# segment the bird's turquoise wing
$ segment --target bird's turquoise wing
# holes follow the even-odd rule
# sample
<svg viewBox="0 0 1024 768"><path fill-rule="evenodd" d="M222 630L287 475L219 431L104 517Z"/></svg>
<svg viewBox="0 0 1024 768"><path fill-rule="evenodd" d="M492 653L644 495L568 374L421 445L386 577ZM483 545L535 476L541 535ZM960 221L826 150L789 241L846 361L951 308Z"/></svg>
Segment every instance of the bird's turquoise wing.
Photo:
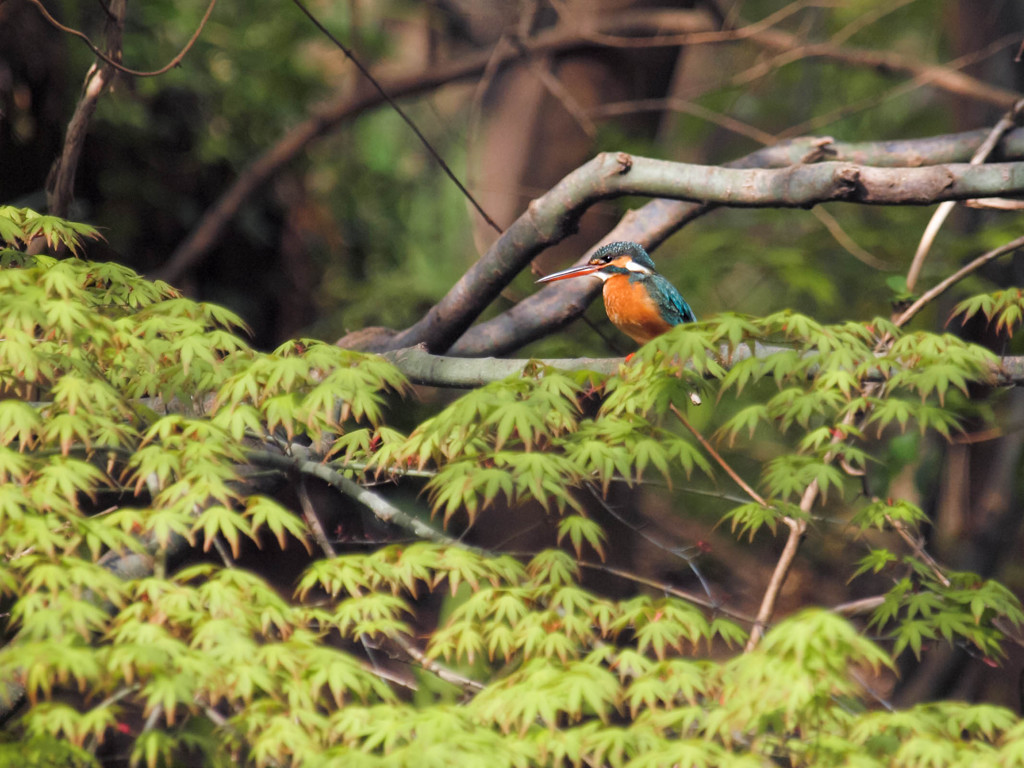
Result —
<svg viewBox="0 0 1024 768"><path fill-rule="evenodd" d="M658 306L663 318L673 326L690 322L696 322L695 314L679 292L666 278L659 274L655 274L650 277L656 290L652 292L658 299Z"/></svg>

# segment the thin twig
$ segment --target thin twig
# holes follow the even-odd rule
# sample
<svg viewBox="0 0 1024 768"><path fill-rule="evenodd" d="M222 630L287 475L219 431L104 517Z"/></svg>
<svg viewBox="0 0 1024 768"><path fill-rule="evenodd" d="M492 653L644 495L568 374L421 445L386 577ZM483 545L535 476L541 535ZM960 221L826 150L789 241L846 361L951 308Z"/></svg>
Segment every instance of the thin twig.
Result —
<svg viewBox="0 0 1024 768"><path fill-rule="evenodd" d="M337 556L337 551L331 543L328 538L310 497L307 485L307 478L303 475L298 482L297 494L305 521L314 538L320 546L326 557L333 558ZM366 633L361 633L359 639L372 668L373 674L379 674L383 668L378 662L370 638ZM360 590L354 589L352 593L356 596L362 595Z"/></svg>
<svg viewBox="0 0 1024 768"><path fill-rule="evenodd" d="M987 197L985 198L976 198L963 201L964 206L975 209L983 209L1007 211L1017 211L1024 210L1024 201L997 197Z"/></svg>
<svg viewBox="0 0 1024 768"><path fill-rule="evenodd" d="M831 610L836 613L847 616L859 615L871 612L884 603L885 599L884 595L873 596L850 601L833 606Z"/></svg>
<svg viewBox="0 0 1024 768"><path fill-rule="evenodd" d="M445 681L461 687L465 690L483 690L484 684L456 672L438 662L430 659L411 641L397 634L387 638L424 669ZM298 495L303 512L303 516L315 539L327 557L337 557L337 551L329 540L311 501L303 478L300 482ZM379 669L371 648L370 638L364 635L360 638L376 674L387 671ZM402 681L402 686L415 688L415 684L408 681ZM391 679L392 673L380 674L383 679Z"/></svg>
<svg viewBox="0 0 1024 768"><path fill-rule="evenodd" d="M384 89L380 83L351 51L316 18L300 0L293 0L293 2L325 36L349 58L361 73L379 93L384 100L409 127L446 174L487 223L500 234L503 230L483 209L475 198L463 184L415 124Z"/></svg>
<svg viewBox="0 0 1024 768"><path fill-rule="evenodd" d="M896 711L894 705L873 687L861 672L855 666L849 670L850 676L880 705L890 712Z"/></svg>
<svg viewBox="0 0 1024 768"><path fill-rule="evenodd" d="M672 96L668 97L642 99L602 104L590 109L588 114L595 117L608 117L633 114L640 112L660 112L671 110L695 116L729 131L767 146L777 143L777 139L774 135L735 118L709 109L693 101Z"/></svg>
<svg viewBox="0 0 1024 768"><path fill-rule="evenodd" d="M219 535L214 534L213 539L213 545L220 557L223 563L226 568L234 568L234 562L231 556Z"/></svg>
<svg viewBox="0 0 1024 768"><path fill-rule="evenodd" d="M67 128L61 154L53 164L46 182L48 213L62 217L66 216L74 193L75 178L81 153L90 122L100 98L110 85L114 76L115 69L111 57L120 57L123 28L126 12L126 0L113 0L109 5L109 16L105 29L107 49L110 55L101 55L102 63L93 62L86 74L83 89Z"/></svg>
<svg viewBox="0 0 1024 768"><path fill-rule="evenodd" d="M807 528L807 521L786 516L782 519L789 529L788 536L765 591L754 625L751 630L745 650L749 652L756 647L774 613L780 592L798 551L800 542ZM800 507L802 512L808 513L816 500L819 488L817 478L806 488L802 497Z"/></svg>
<svg viewBox="0 0 1024 768"><path fill-rule="evenodd" d="M875 23L881 18L916 0L889 0L889 2L881 4L876 8L862 14L830 37L829 42L835 45L840 45L865 28Z"/></svg>
<svg viewBox="0 0 1024 768"><path fill-rule="evenodd" d="M585 109L562 82L550 69L551 57L547 57L542 61L529 57L529 53L516 37L511 40L522 56L528 60L529 69L551 95L576 122L585 135L592 140L597 137L597 128Z"/></svg>
<svg viewBox="0 0 1024 768"><path fill-rule="evenodd" d="M588 483L586 487L595 499L607 513L624 525L636 534L658 548L684 561L698 580L708 599L714 601L710 586L700 569L696 564L695 559L684 553L680 547L674 547L647 533L639 526L632 524L602 497L593 483Z"/></svg>
<svg viewBox="0 0 1024 768"><path fill-rule="evenodd" d="M332 558L337 556L337 551L331 543L316 512L309 495L305 477L301 477L298 484L297 493L304 519L313 537L326 557Z"/></svg>
<svg viewBox="0 0 1024 768"><path fill-rule="evenodd" d="M742 489L755 501L761 506L768 509L772 508L770 504L732 468L699 431L695 429L675 405L669 405L670 409L681 423L689 430L711 456Z"/></svg>
<svg viewBox="0 0 1024 768"><path fill-rule="evenodd" d="M946 201L938 205L923 234L907 274L906 283L908 291L912 292L915 286L924 262L942 225L955 206L956 201ZM1002 116L969 161L971 165L978 165L986 161L1005 133L1015 127L1016 120L1024 104L1024 100L1020 100Z"/></svg>
<svg viewBox="0 0 1024 768"><path fill-rule="evenodd" d="M925 550L921 542L911 534L903 522L893 519L889 514L884 517L897 533L912 550L916 556L926 564L940 583L947 588L951 587L951 582L932 555Z"/></svg>
<svg viewBox="0 0 1024 768"><path fill-rule="evenodd" d="M1011 241L978 257L927 291L893 321L896 326L903 326L925 306L953 285L989 262L1001 256L1024 246L1024 235Z"/></svg>
<svg viewBox="0 0 1024 768"><path fill-rule="evenodd" d="M788 17L808 7L838 7L844 5L847 0L795 0L779 10L757 21L740 27L728 26L724 29L656 34L642 38L591 31L587 22L580 22L563 13L558 13L567 19L566 27L578 29L581 37L608 47L619 47L632 49L650 47L672 47L732 42L750 39L770 30ZM672 24L673 18L682 15L671 10L650 14L653 27L680 27L679 23Z"/></svg>
<svg viewBox="0 0 1024 768"><path fill-rule="evenodd" d="M806 43L796 35L773 29L758 34L752 38L754 42L766 48L782 52L773 59L763 64L756 65L730 79L728 85L744 85L765 75L781 66L803 58L822 57L861 67L896 73L905 73L913 76L911 82L915 88L925 84L965 97L1008 108L1020 97L1019 93L987 84L957 70L995 53L1013 43L1019 32L1003 36L984 48L943 64L928 64L917 58L892 51L842 47L826 43ZM783 135L800 135L793 131L804 132L814 121L786 130Z"/></svg>
<svg viewBox="0 0 1024 768"><path fill-rule="evenodd" d="M825 227L839 245L858 260L868 266L878 270L890 270L892 266L876 257L857 243L842 227L836 218L820 206L816 206L810 211Z"/></svg>
<svg viewBox="0 0 1024 768"><path fill-rule="evenodd" d="M90 50L107 65L125 74L140 77L152 77L161 75L178 66L198 39L213 11L217 0L211 0L197 28L189 40L179 53L170 60L165 66L153 71L140 71L126 67L110 56L106 54L93 43L88 36L78 30L60 24L46 9L40 0L29 0L39 11L46 21L59 30L83 40Z"/></svg>
<svg viewBox="0 0 1024 768"><path fill-rule="evenodd" d="M577 560L576 564L583 568L599 571L661 591L667 594L693 603L743 622L751 624L755 621L754 617L727 608L717 601L708 600L696 593L681 589L665 582L652 579L602 563Z"/></svg>
<svg viewBox="0 0 1024 768"><path fill-rule="evenodd" d="M407 654L425 669L444 681L457 686L466 691L479 691L484 689L484 684L479 681L459 673L431 659L413 643L405 641L401 638L395 638L395 640Z"/></svg>
<svg viewBox="0 0 1024 768"><path fill-rule="evenodd" d="M944 88L965 98L981 98L980 91L971 92L964 89L959 70L992 56L1019 40L1019 32L1002 36L985 47L940 65L924 65L897 68L915 74L911 79L887 91L867 97L859 101L846 104L826 113L789 127L776 135L780 139L795 137L819 130L825 126L888 100L904 95L927 85ZM862 51L863 66L871 66L870 62L875 62L874 66L887 68L885 53ZM1020 98L1018 93L1000 90L999 98L983 99L992 103L1000 102L1004 96L1013 96L1010 106ZM817 45L808 47L804 54L829 57L828 51ZM780 55L788 61L803 57L795 55L798 49ZM857 55L851 55L852 63L856 63ZM840 60L845 60L840 56L831 56ZM999 106L1007 106L1004 100Z"/></svg>

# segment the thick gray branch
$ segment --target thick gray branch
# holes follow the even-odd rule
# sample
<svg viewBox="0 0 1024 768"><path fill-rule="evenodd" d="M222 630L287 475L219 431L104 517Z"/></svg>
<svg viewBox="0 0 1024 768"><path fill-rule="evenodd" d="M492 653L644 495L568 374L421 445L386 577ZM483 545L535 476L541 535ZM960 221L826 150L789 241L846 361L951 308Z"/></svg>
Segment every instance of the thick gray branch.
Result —
<svg viewBox="0 0 1024 768"><path fill-rule="evenodd" d="M474 388L522 373L531 365L542 365L564 371L591 371L603 375L614 374L624 362L624 358L538 359L463 358L434 355L421 346L386 352L382 356L394 364L415 384L460 389ZM992 371L992 384L999 386L1024 386L1024 356L1007 356L1000 358L999 366ZM741 346L731 352L724 346L720 354L725 365L754 356L760 358L792 348L755 342L753 352L746 346Z"/></svg>
<svg viewBox="0 0 1024 768"><path fill-rule="evenodd" d="M524 268L537 253L573 232L579 219L590 206L602 200L631 195L722 205L753 207L806 207L833 200L872 204L917 205L976 197L1017 195L1024 193L1024 163L1004 163L982 166L955 164L910 168L883 168L833 161L775 169L728 168L687 164L634 156L624 153L602 153L564 178L546 194L530 203L527 210L514 222L483 257L466 272L444 298L417 323L393 337L386 347L394 349L424 343L431 352L446 351L500 292L512 275Z"/></svg>
<svg viewBox="0 0 1024 768"><path fill-rule="evenodd" d="M724 165L731 168L778 168L827 160L891 168L967 162L990 132L987 128L969 132L893 142L838 142L829 137L804 137L761 149ZM506 354L578 318L602 288L597 281L563 281L529 296L498 316L469 328L448 350L449 354L468 357ZM651 251L689 222L715 209L714 205L655 198L638 209L629 211L595 248L606 242L629 240L639 242ZM1006 134L998 146L999 158L1004 160L1024 158L1024 129L1018 128ZM496 258L490 262L492 269L502 269L501 263ZM517 272L511 270L504 278L510 282Z"/></svg>

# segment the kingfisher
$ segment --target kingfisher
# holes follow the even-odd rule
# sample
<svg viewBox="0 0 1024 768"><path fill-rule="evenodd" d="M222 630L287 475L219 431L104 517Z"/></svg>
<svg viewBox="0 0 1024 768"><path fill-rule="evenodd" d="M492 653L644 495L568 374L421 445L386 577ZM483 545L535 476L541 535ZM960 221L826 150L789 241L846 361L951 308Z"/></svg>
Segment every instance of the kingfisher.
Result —
<svg viewBox="0 0 1024 768"><path fill-rule="evenodd" d="M592 276L603 280L603 300L608 317L616 327L642 345L677 325L696 321L695 314L679 292L668 280L656 271L654 262L642 246L636 242L620 241L603 246L595 252L586 264L554 273L536 281L542 283L577 277Z"/></svg>

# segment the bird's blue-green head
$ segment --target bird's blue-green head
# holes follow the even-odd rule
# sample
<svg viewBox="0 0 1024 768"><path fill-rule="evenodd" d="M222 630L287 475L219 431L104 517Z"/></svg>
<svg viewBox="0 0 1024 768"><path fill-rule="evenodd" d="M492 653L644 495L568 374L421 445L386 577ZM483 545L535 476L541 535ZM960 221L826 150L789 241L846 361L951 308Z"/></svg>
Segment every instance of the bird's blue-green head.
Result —
<svg viewBox="0 0 1024 768"><path fill-rule="evenodd" d="M606 280L616 274L633 275L650 275L656 273L654 262L642 246L634 242L620 241L608 244L595 251L586 264L560 271L539 279L538 283L591 275Z"/></svg>

